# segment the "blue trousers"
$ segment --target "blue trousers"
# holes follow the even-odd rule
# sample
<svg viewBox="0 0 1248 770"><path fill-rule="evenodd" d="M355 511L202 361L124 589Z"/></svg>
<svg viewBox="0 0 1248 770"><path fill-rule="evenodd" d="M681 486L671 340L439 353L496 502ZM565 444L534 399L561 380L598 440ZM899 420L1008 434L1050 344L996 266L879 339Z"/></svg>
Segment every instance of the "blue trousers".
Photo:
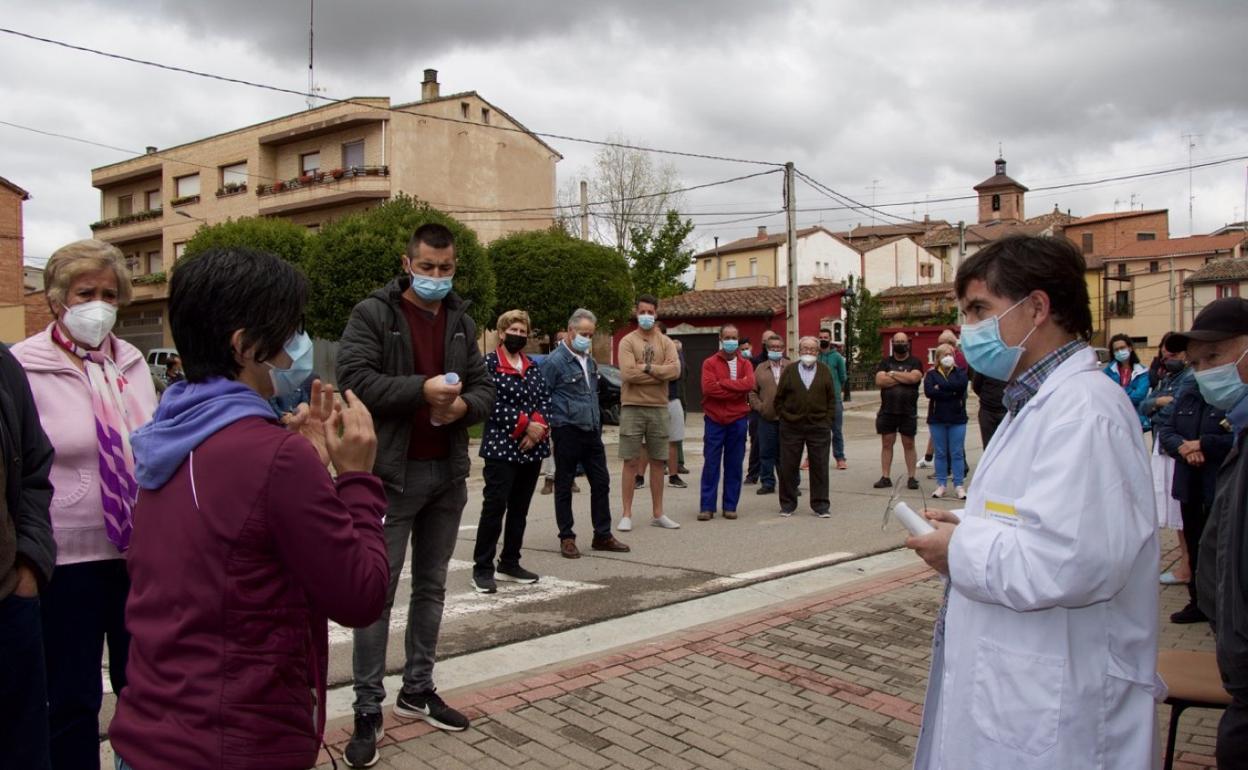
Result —
<svg viewBox="0 0 1248 770"><path fill-rule="evenodd" d="M0 766L36 770L50 770L49 728L40 599L12 595L0 600Z"/></svg>
<svg viewBox="0 0 1248 770"><path fill-rule="evenodd" d="M843 409L842 402L838 401L836 406L836 410L832 430L832 450L834 459L838 460L842 460L846 459L844 447L843 424Z"/></svg>
<svg viewBox="0 0 1248 770"><path fill-rule="evenodd" d="M966 424L949 424L929 423L929 429L934 445L936 482L945 487L951 473L954 486L963 486L966 467L965 454L965 446Z"/></svg>
<svg viewBox="0 0 1248 770"><path fill-rule="evenodd" d="M722 425L704 416L704 464L701 479L701 494L700 511L716 512L721 468L722 463L724 476L723 499L723 511L736 511L742 486L742 475L749 421L747 417L743 417L730 424Z"/></svg>

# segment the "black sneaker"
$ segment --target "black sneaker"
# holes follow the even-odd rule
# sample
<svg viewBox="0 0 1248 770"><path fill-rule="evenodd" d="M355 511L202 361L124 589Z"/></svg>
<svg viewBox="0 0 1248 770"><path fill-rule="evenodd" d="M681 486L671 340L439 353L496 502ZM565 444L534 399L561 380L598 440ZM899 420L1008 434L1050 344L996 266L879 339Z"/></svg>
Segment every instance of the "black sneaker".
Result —
<svg viewBox="0 0 1248 770"><path fill-rule="evenodd" d="M512 582L524 584L530 584L538 582L539 576L534 573L529 571L518 565L510 566L505 566L500 563L496 571L496 575L497 579L507 582Z"/></svg>
<svg viewBox="0 0 1248 770"><path fill-rule="evenodd" d="M635 489L640 489L644 487L645 481L645 477L642 475L636 475L634 482Z"/></svg>
<svg viewBox="0 0 1248 770"><path fill-rule="evenodd" d="M380 755L377 748L377 743L384 736L383 719L381 713L371 714L356 713L354 719L354 730L352 738L344 750L343 757L348 767L359 768L371 767L379 761Z"/></svg>
<svg viewBox="0 0 1248 770"><path fill-rule="evenodd" d="M677 469L678 474L689 475L690 473L689 469L683 464L680 464Z"/></svg>
<svg viewBox="0 0 1248 770"><path fill-rule="evenodd" d="M671 475L669 478L669 486L680 488L687 488L688 486L686 482L677 475Z"/></svg>
<svg viewBox="0 0 1248 770"><path fill-rule="evenodd" d="M493 594L497 592L497 584L493 575L485 574L474 574L472 580L474 588L478 593L485 594Z"/></svg>
<svg viewBox="0 0 1248 770"><path fill-rule="evenodd" d="M909 490L916 490L920 489L919 481L914 477L910 477L907 484Z"/></svg>
<svg viewBox="0 0 1248 770"><path fill-rule="evenodd" d="M874 483L873 487L879 489L892 487L892 481L887 477L882 476L878 481Z"/></svg>
<svg viewBox="0 0 1248 770"><path fill-rule="evenodd" d="M1181 610L1170 615L1170 622L1176 624L1189 624L1202 622L1208 620L1207 616L1196 606L1190 603Z"/></svg>
<svg viewBox="0 0 1248 770"><path fill-rule="evenodd" d="M756 495L766 495L775 493L775 488L771 486L760 486L756 492Z"/></svg>
<svg viewBox="0 0 1248 770"><path fill-rule="evenodd" d="M404 692L400 693L394 707L394 713L398 716L411 719L421 719L439 729L447 731L464 731L469 725L469 720L463 715L446 704L436 692L430 691L422 694L410 695Z"/></svg>
<svg viewBox="0 0 1248 770"><path fill-rule="evenodd" d="M754 485L759 483L758 477L747 476L743 481L744 485Z"/></svg>

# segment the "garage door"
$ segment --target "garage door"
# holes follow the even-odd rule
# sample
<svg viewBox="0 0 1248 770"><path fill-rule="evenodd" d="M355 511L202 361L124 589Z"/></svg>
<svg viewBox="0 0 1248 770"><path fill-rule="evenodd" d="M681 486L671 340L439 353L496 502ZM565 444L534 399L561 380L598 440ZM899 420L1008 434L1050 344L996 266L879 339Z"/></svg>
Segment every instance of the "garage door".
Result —
<svg viewBox="0 0 1248 770"><path fill-rule="evenodd" d="M719 339L717 334L697 334L695 335L677 335L677 339L681 340L689 377L686 382L686 393L688 401L685 405L686 412L701 412L701 374L703 361L716 354L719 348Z"/></svg>

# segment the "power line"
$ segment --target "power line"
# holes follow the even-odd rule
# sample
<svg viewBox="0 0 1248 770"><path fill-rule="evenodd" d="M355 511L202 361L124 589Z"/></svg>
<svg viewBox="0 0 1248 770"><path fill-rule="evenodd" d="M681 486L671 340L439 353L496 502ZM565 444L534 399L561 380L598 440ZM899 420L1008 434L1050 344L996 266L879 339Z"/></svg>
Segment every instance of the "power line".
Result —
<svg viewBox="0 0 1248 770"><path fill-rule="evenodd" d="M913 221L884 211L876 207L863 204L836 191L812 178L800 171L796 171L797 176L813 189L834 201L847 202L856 210L863 210L903 222L908 223Z"/></svg>
<svg viewBox="0 0 1248 770"><path fill-rule="evenodd" d="M320 99L329 105L346 104L377 110L410 115L459 124L463 124L557 140L607 147L636 150L650 153L737 163L781 167L783 163L641 146L603 140L597 140L556 133L535 131L493 124L484 124L462 119L373 104L349 99L342 99L191 69L133 57L27 33L9 28L0 27L0 32L21 38L130 63L156 68L172 72L311 99Z"/></svg>

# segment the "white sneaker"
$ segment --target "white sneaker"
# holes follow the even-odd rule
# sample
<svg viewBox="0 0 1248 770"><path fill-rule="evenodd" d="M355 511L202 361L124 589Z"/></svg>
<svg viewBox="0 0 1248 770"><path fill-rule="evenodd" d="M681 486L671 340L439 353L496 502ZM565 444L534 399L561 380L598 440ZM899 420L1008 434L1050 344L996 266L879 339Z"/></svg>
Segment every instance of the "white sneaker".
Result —
<svg viewBox="0 0 1248 770"><path fill-rule="evenodd" d="M965 487L961 486L957 486L955 491L956 495L959 500L965 500L967 497L967 493Z"/></svg>
<svg viewBox="0 0 1248 770"><path fill-rule="evenodd" d="M924 458L920 458L916 464L916 467L919 468L924 469L933 467L933 462L929 461Z"/></svg>
<svg viewBox="0 0 1248 770"><path fill-rule="evenodd" d="M936 488L932 495L933 498L939 499L944 497L946 493L946 489L943 485Z"/></svg>
<svg viewBox="0 0 1248 770"><path fill-rule="evenodd" d="M622 517L617 526L617 530L623 532L627 532L632 530L632 524L631 517Z"/></svg>
<svg viewBox="0 0 1248 770"><path fill-rule="evenodd" d="M682 526L665 515L660 516L660 517L652 519L651 524L653 526L668 529L678 529Z"/></svg>

